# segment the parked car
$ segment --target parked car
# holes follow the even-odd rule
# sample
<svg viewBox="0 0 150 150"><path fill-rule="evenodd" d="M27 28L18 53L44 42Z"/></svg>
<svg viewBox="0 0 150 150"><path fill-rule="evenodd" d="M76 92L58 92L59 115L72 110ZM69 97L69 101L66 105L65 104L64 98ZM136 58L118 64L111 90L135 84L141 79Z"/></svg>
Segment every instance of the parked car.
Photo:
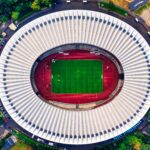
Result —
<svg viewBox="0 0 150 150"><path fill-rule="evenodd" d="M134 21L139 22L139 19L137 18L134 19L136 20Z"/></svg>

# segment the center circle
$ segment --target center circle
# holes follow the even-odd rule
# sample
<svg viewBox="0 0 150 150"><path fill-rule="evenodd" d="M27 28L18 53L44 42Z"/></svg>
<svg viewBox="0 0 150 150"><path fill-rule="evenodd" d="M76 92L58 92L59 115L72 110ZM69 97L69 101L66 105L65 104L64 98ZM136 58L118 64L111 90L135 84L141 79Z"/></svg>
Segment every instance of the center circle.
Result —
<svg viewBox="0 0 150 150"><path fill-rule="evenodd" d="M76 109L81 110L94 108L105 104L109 102L114 99L121 90L124 80L124 74L122 66L118 59L111 53L101 48L91 45L85 44L81 44L72 44L62 45L53 49L49 50L38 57L34 63L31 72L31 81L33 89L37 96L39 96L41 100L43 100L48 103L62 108L69 109Z"/></svg>

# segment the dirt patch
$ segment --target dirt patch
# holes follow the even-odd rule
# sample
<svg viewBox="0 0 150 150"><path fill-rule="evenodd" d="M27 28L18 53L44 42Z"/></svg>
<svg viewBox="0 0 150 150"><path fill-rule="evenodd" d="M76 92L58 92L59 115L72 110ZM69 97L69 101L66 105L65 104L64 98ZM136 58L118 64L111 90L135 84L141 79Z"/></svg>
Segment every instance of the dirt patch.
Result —
<svg viewBox="0 0 150 150"><path fill-rule="evenodd" d="M144 10L140 16L146 23L149 27L150 25L150 8L149 8L145 10Z"/></svg>
<svg viewBox="0 0 150 150"><path fill-rule="evenodd" d="M125 9L129 10L128 4L129 4L127 1L123 0L109 0L109 2L112 2L116 5Z"/></svg>

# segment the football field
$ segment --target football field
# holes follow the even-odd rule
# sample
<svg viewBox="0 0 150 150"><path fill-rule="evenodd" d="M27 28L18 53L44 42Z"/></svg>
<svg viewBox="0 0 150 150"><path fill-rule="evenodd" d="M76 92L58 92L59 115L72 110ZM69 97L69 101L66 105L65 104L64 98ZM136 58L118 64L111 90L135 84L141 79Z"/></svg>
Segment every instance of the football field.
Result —
<svg viewBox="0 0 150 150"><path fill-rule="evenodd" d="M75 60L71 59L73 60L53 60L51 63L51 87L53 93L62 94L74 94L93 93L99 93L103 91L103 65L102 61L96 60Z"/></svg>

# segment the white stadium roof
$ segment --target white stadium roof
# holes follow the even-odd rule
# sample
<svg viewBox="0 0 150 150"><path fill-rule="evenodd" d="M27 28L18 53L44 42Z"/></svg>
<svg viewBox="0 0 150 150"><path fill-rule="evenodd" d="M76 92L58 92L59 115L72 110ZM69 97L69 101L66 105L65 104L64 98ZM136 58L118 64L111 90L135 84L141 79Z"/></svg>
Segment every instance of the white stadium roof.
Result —
<svg viewBox="0 0 150 150"><path fill-rule="evenodd" d="M127 131L140 121L148 110L150 105L150 97L149 93L150 83L150 70L149 66L150 54L150 47L144 38L132 27L126 23L114 17L102 13L85 10L69 10L67 11L62 11L46 15L36 19L30 22L17 31L10 39L3 50L0 60L0 90L1 100L6 110L16 123L31 133L41 138L55 142L69 144L87 144L101 142L115 137ZM120 93L115 98L115 99L105 105L99 107L91 110L77 111L61 109L44 102L35 94L32 88L30 79L31 69L34 62L41 54L55 47L71 43L84 43L94 45L102 48L110 52L116 56L123 66L125 78L123 87Z"/></svg>

